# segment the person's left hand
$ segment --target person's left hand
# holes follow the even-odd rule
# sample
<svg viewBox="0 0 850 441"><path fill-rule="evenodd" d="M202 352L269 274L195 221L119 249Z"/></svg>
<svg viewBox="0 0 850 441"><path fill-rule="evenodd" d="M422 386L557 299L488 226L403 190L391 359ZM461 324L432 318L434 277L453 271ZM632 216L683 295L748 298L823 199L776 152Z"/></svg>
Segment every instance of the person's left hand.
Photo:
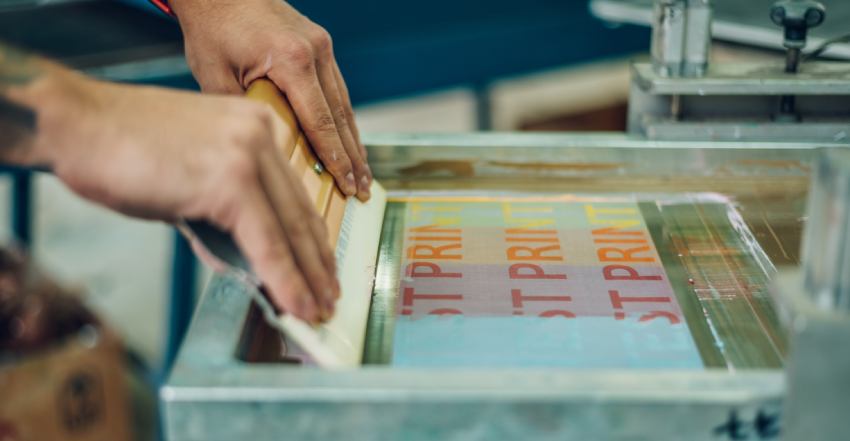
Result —
<svg viewBox="0 0 850 441"><path fill-rule="evenodd" d="M305 17L285 2L278 0L246 0L234 1L200 0L172 0L171 5L183 29L187 61L195 77L205 92L240 94L256 79L266 77L272 80L291 102L302 129L319 157L346 195L355 195L362 200L368 199L372 175L366 160L366 150L360 142L348 91L334 56L331 38L327 31Z"/></svg>

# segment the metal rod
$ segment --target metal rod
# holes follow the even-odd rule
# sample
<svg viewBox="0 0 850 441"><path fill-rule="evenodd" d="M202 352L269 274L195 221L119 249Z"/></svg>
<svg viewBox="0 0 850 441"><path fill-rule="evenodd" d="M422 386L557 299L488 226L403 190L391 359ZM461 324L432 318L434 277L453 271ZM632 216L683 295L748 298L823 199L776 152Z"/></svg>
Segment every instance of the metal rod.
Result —
<svg viewBox="0 0 850 441"><path fill-rule="evenodd" d="M789 48L786 53L786 62L785 73L798 73L800 57L801 52L799 48Z"/></svg>

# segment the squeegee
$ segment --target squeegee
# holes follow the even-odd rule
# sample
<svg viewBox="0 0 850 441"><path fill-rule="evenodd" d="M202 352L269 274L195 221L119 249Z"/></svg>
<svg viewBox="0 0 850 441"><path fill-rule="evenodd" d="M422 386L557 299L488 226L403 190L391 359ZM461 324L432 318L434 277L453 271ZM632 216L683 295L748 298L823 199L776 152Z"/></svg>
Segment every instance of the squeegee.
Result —
<svg viewBox="0 0 850 441"><path fill-rule="evenodd" d="M366 325L374 278L379 239L386 202L386 193L377 181L373 181L370 188L371 198L365 203L353 197L346 198L337 186L332 176L324 167L301 130L294 112L285 97L270 80L261 79L252 83L245 96L249 99L269 104L287 128L278 145L303 185L316 210L324 219L329 232L331 246L335 251L341 294L336 306L336 313L329 322L314 326L286 312L275 308L264 293L264 289L230 235L205 222L181 221L177 227L188 236L194 247L217 261L218 268L235 276L251 286L248 290L270 325L285 335L289 344L298 346L298 352L306 355L306 361L328 368L359 366L362 357Z"/></svg>

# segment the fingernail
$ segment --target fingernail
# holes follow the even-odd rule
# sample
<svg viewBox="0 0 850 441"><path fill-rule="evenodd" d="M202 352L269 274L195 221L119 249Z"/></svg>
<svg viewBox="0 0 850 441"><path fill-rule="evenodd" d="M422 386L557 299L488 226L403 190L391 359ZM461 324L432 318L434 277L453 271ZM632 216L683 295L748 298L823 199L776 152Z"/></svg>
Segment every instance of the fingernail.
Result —
<svg viewBox="0 0 850 441"><path fill-rule="evenodd" d="M358 197L362 200L368 200L370 196L370 183L368 177L364 175L361 177L359 190Z"/></svg>
<svg viewBox="0 0 850 441"><path fill-rule="evenodd" d="M347 195L352 195L357 192L357 188L354 177L353 173L349 172L345 177L346 188L344 190Z"/></svg>

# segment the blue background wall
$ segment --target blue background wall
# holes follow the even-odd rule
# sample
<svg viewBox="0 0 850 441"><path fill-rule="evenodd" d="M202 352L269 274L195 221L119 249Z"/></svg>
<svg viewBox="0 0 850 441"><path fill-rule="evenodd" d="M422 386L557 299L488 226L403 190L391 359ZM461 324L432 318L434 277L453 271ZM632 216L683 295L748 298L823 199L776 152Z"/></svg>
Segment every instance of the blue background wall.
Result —
<svg viewBox="0 0 850 441"><path fill-rule="evenodd" d="M647 50L649 42L649 29L631 26L611 27L590 15L586 0L526 0L522 2L503 0L434 0L423 2L381 0L369 1L336 1L292 0L291 4L330 32L334 39L338 61L351 91L353 102L358 103L464 84L482 84L497 78ZM132 0L133 4L150 9L145 0Z"/></svg>

